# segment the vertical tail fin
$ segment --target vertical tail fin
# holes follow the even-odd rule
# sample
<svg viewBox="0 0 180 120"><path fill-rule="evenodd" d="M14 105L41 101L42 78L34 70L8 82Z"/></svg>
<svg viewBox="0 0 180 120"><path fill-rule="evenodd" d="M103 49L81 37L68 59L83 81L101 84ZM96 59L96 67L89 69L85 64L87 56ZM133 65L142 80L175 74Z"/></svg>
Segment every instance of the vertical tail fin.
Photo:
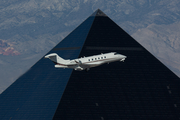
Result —
<svg viewBox="0 0 180 120"><path fill-rule="evenodd" d="M52 53L50 54L45 56L45 58L48 58L52 61L57 64L58 63L65 63L69 60L65 60L57 55L56 53Z"/></svg>

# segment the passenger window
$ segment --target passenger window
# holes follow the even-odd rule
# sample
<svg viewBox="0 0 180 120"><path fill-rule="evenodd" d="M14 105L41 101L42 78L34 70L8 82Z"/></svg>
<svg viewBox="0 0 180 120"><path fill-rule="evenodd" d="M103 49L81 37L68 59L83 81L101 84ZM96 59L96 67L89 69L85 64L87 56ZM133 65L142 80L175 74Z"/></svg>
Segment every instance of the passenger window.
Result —
<svg viewBox="0 0 180 120"><path fill-rule="evenodd" d="M106 58L106 56L103 57Z"/></svg>
<svg viewBox="0 0 180 120"><path fill-rule="evenodd" d="M99 57L98 59L100 59Z"/></svg>
<svg viewBox="0 0 180 120"><path fill-rule="evenodd" d="M93 62L93 59L92 60Z"/></svg>
<svg viewBox="0 0 180 120"><path fill-rule="evenodd" d="M100 58L103 59L103 57Z"/></svg>
<svg viewBox="0 0 180 120"><path fill-rule="evenodd" d="M87 60L90 61L90 59Z"/></svg>

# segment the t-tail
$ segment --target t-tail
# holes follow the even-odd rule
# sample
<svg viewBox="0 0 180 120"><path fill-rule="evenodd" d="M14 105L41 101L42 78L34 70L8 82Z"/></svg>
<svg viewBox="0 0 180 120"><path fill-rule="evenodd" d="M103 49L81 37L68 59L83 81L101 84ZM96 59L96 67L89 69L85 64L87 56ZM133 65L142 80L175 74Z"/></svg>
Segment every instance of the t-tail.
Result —
<svg viewBox="0 0 180 120"><path fill-rule="evenodd" d="M45 56L45 58L48 58L56 64L60 64L64 65L70 60L65 60L62 58L57 55L59 54L53 53L50 54Z"/></svg>

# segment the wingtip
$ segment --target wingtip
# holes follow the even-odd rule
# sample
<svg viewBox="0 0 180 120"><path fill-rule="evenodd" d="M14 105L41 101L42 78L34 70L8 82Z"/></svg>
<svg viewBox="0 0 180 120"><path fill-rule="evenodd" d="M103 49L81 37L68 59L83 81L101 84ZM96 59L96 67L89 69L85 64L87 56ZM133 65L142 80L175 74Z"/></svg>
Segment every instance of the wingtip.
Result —
<svg viewBox="0 0 180 120"><path fill-rule="evenodd" d="M47 55L44 57L46 59L50 57Z"/></svg>

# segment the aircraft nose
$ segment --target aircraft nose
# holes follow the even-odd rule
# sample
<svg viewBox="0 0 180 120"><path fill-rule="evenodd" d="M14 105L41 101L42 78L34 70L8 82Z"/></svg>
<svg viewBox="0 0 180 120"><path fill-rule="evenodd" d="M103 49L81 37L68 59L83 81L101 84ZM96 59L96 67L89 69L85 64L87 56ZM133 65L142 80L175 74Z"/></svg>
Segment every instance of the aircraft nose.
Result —
<svg viewBox="0 0 180 120"><path fill-rule="evenodd" d="M124 60L128 57L124 55L120 55L120 61L123 61L124 63Z"/></svg>
<svg viewBox="0 0 180 120"><path fill-rule="evenodd" d="M121 55L121 58L127 58L127 56L123 55Z"/></svg>

